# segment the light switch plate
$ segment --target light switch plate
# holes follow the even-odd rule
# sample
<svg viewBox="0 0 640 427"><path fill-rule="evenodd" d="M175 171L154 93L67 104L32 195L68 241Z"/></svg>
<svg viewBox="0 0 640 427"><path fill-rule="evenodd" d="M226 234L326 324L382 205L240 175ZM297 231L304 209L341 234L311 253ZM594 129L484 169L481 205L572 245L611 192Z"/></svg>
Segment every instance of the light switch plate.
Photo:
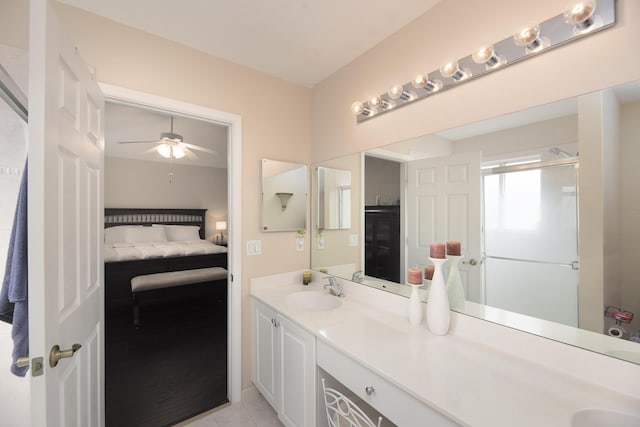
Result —
<svg viewBox="0 0 640 427"><path fill-rule="evenodd" d="M351 234L349 237L349 246L357 246L358 244L358 235L356 234Z"/></svg>
<svg viewBox="0 0 640 427"><path fill-rule="evenodd" d="M261 240L249 240L246 242L246 246L247 256L252 256L261 255Z"/></svg>

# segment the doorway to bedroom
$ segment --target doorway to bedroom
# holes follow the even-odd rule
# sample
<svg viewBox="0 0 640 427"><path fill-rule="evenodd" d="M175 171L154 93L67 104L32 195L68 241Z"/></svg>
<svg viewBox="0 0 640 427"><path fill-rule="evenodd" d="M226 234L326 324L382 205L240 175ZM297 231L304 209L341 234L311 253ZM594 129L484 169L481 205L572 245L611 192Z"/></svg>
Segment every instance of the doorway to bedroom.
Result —
<svg viewBox="0 0 640 427"><path fill-rule="evenodd" d="M227 267L228 181L228 127L170 112L107 101L105 112L105 157L104 202L105 210L113 209L151 212L149 218L138 218L133 225L109 227L105 232L105 401L107 426L136 426L173 424L228 402L228 289L226 280L209 280L136 292L135 301L131 292L131 278L173 271L186 273L214 266ZM183 224L177 214L194 210L204 210L204 225ZM140 223L150 226L134 232L126 227L140 227ZM153 216L168 210L175 213L167 217Z"/></svg>

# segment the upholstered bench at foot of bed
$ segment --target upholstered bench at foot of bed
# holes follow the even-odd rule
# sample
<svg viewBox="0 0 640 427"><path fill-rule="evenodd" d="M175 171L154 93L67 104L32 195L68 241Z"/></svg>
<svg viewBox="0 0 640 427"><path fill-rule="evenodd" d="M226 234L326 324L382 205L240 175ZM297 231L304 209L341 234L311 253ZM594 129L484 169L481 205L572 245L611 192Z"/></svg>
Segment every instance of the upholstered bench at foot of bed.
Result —
<svg viewBox="0 0 640 427"><path fill-rule="evenodd" d="M141 293L156 290L212 282L222 280L226 280L228 273L226 269L221 267L212 267L206 268L166 272L135 276L131 280L131 288L133 299L133 308L134 326L139 328L139 297Z"/></svg>

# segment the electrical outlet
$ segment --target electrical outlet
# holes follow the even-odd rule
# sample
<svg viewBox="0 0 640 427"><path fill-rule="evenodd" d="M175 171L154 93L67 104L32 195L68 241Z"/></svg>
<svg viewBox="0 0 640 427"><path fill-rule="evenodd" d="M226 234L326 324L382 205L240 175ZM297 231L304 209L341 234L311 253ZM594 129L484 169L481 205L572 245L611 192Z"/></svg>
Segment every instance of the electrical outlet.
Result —
<svg viewBox="0 0 640 427"><path fill-rule="evenodd" d="M252 256L261 255L261 240L248 240L246 243L246 248L247 256Z"/></svg>
<svg viewBox="0 0 640 427"><path fill-rule="evenodd" d="M301 237L297 238L296 239L296 250L299 251L303 251L304 249L304 238L299 238Z"/></svg>
<svg viewBox="0 0 640 427"><path fill-rule="evenodd" d="M324 249L324 237L320 236L318 236L316 241L317 245L317 249L322 250L320 249Z"/></svg>
<svg viewBox="0 0 640 427"><path fill-rule="evenodd" d="M358 244L358 235L356 234L351 234L349 237L349 246L357 246Z"/></svg>

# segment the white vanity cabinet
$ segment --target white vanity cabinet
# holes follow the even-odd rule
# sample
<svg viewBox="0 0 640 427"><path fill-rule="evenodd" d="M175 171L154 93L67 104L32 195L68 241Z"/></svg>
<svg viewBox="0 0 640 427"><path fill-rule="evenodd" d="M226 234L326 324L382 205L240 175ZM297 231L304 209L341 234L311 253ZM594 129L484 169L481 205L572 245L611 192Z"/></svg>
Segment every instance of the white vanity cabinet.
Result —
<svg viewBox="0 0 640 427"><path fill-rule="evenodd" d="M255 385L277 412L281 421L288 427L314 427L316 420L316 391L315 372L316 368L315 345L315 337L276 311L254 299L254 336L255 354L253 380Z"/></svg>
<svg viewBox="0 0 640 427"><path fill-rule="evenodd" d="M374 408L390 421L400 427L422 426L437 427L459 427L459 425L439 412L426 405L395 385L368 369L348 356L322 341L317 341L317 365L323 369Z"/></svg>

